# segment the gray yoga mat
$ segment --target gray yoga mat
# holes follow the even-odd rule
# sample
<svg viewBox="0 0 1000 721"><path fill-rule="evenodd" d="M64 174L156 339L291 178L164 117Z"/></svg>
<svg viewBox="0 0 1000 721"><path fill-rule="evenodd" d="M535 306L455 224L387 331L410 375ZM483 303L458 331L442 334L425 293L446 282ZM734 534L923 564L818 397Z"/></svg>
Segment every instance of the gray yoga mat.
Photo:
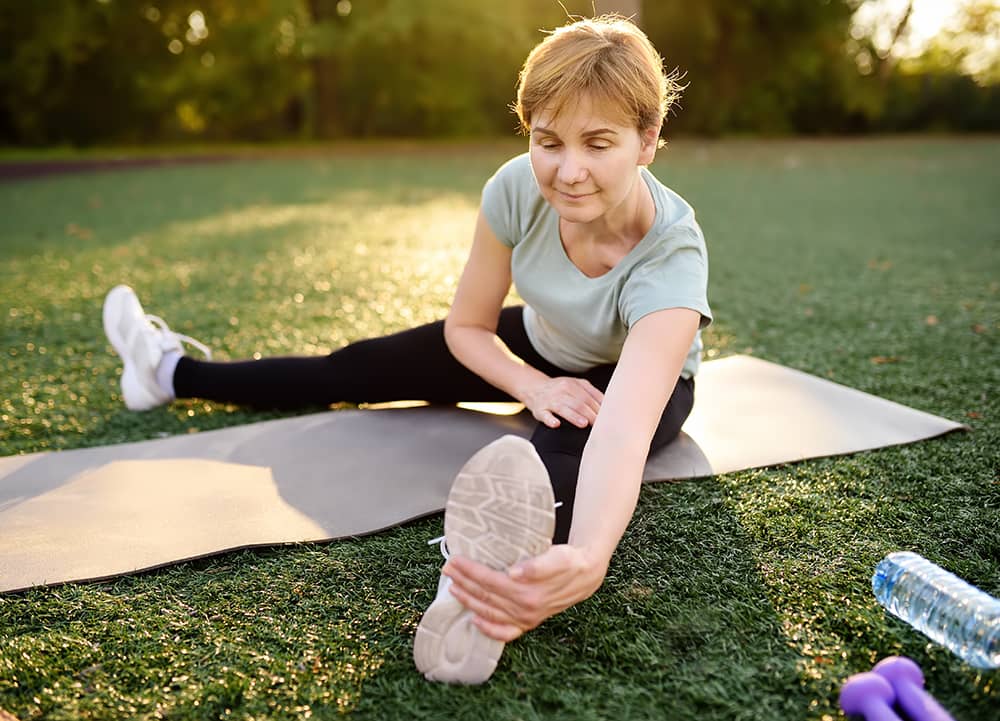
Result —
<svg viewBox="0 0 1000 721"><path fill-rule="evenodd" d="M534 423L528 414L498 415L469 408L420 407L334 411L143 442L0 458L0 593L65 582L102 579L240 548L341 538L371 533L442 510L453 476L476 450L506 432L528 436ZM934 437L965 426L781 366L744 355L704 363L697 379L695 408L679 438L648 461L643 478L647 482L698 477L876 448Z"/></svg>

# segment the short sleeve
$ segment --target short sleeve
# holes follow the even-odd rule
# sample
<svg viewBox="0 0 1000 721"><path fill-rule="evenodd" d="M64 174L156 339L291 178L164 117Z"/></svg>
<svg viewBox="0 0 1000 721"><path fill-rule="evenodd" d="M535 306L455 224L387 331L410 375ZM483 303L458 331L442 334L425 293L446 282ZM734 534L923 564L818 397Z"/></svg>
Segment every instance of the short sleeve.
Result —
<svg viewBox="0 0 1000 721"><path fill-rule="evenodd" d="M661 245L660 251L652 255L633 270L623 288L619 301L619 310L626 328L630 328L644 316L655 311L673 308L689 308L701 314L700 329L711 324L712 315L707 298L708 266L704 243L699 233L685 227L676 233L678 237L668 240Z"/></svg>
<svg viewBox="0 0 1000 721"><path fill-rule="evenodd" d="M516 246L523 234L521 223L524 214L521 207L525 202L525 190L535 187L527 153L506 162L486 183L483 189L481 200L481 210L489 226L501 243L509 247Z"/></svg>

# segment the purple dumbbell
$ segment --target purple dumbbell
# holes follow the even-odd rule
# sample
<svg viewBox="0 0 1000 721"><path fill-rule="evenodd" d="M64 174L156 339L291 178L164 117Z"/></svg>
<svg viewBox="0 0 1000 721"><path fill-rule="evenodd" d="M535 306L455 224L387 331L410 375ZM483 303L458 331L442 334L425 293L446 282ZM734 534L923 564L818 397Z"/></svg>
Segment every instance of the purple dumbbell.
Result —
<svg viewBox="0 0 1000 721"><path fill-rule="evenodd" d="M873 672L879 674L890 682L896 694L896 701L901 710L913 721L954 721L953 717L924 689L924 678L919 666L908 657L892 656L882 660L873 668Z"/></svg>
<svg viewBox="0 0 1000 721"><path fill-rule="evenodd" d="M895 700L895 693L890 683L881 675L870 672L865 672L852 675L843 684L839 697L839 704L845 714L861 716L867 721L902 721L891 707Z"/></svg>

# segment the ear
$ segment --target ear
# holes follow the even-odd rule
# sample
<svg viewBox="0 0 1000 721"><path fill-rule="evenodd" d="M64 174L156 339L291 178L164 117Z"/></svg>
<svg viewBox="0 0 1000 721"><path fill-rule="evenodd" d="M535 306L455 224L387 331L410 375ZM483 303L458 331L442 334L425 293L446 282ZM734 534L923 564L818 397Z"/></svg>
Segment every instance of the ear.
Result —
<svg viewBox="0 0 1000 721"><path fill-rule="evenodd" d="M659 137L662 124L640 131L641 143L639 161L639 165L648 165L652 163L659 145Z"/></svg>

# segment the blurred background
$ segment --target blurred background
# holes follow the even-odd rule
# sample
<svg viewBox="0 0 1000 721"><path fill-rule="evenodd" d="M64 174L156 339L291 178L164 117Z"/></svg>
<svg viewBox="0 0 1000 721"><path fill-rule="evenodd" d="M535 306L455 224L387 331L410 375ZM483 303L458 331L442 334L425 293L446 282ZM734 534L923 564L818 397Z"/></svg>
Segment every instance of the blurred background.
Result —
<svg viewBox="0 0 1000 721"><path fill-rule="evenodd" d="M376 137L509 137L517 126L509 109L521 63L542 32L565 22L567 15L617 10L635 17L671 67L681 73L687 88L665 131L670 136L857 134L925 131L976 132L1000 130L1000 2L993 0L661 0L610 2L535 0L0 0L0 145L12 147L165 143L280 142Z"/></svg>

